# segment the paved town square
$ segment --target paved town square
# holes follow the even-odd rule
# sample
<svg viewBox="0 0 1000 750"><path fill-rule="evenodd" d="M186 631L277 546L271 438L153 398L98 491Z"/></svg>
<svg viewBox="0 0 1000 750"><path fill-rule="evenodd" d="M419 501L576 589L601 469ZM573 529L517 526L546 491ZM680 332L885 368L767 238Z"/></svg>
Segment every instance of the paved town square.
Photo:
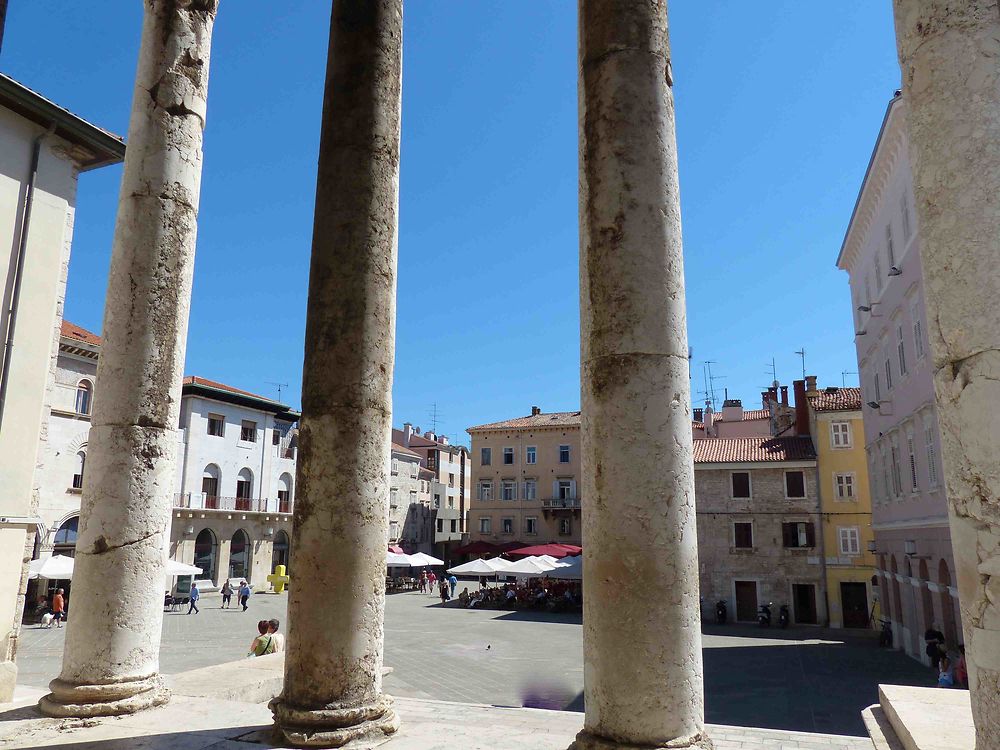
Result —
<svg viewBox="0 0 1000 750"><path fill-rule="evenodd" d="M394 670L385 680L386 692L401 697L521 707L583 711L582 635L579 615L442 608L437 597L412 592L387 596L385 664ZM864 736L860 710L877 701L877 683L932 686L931 672L899 652L879 649L874 638L818 629L762 630L752 626L708 627L703 652L706 676L706 718L709 723L795 731ZM201 614L165 613L160 667L166 675L240 659L245 655L258 619L277 617L284 623L286 600L285 595L255 594L246 613L239 609L219 610L219 596L204 596ZM28 627L24 631L19 659L21 684L42 688L59 672L65 630Z"/></svg>

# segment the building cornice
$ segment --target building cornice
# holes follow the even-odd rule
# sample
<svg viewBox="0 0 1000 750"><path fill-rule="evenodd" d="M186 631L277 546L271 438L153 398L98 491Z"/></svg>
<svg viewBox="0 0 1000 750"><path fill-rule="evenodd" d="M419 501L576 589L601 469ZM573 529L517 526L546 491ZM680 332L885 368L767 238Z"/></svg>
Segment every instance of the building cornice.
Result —
<svg viewBox="0 0 1000 750"><path fill-rule="evenodd" d="M714 470L735 470L758 469L784 469L807 468L816 468L817 464L817 460L800 460L796 461L739 462L701 463L694 463L695 471Z"/></svg>

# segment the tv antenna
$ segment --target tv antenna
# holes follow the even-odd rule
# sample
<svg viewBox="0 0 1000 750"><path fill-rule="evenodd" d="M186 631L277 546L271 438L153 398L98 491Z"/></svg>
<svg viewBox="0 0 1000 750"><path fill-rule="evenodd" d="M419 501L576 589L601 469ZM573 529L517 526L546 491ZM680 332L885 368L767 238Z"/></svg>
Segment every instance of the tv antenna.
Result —
<svg viewBox="0 0 1000 750"><path fill-rule="evenodd" d="M857 375L860 373L845 370L841 372L842 376L842 386L846 389L846 377L849 375Z"/></svg>
<svg viewBox="0 0 1000 750"><path fill-rule="evenodd" d="M272 381L266 381L266 383L272 385L276 386L277 390L277 400L280 404L282 396L282 389L290 387L288 383L283 383Z"/></svg>
<svg viewBox="0 0 1000 750"><path fill-rule="evenodd" d="M773 387L777 384L776 365L775 359L772 355L772 359L770 363L770 368L768 372L771 376L771 383L767 388Z"/></svg>
<svg viewBox="0 0 1000 750"><path fill-rule="evenodd" d="M432 408L428 415L431 420L432 430L436 435L438 430L437 427L439 418L441 417L437 407L436 402L432 403Z"/></svg>
<svg viewBox="0 0 1000 750"><path fill-rule="evenodd" d="M711 368L711 364L718 364L717 361L703 361L703 366L704 392L713 409L715 409L717 401L714 385L716 380L726 379L726 376L722 376L714 375Z"/></svg>
<svg viewBox="0 0 1000 750"><path fill-rule="evenodd" d="M802 363L802 377L804 381L806 377L806 368L805 363L806 351L804 347L794 352L797 355L801 357Z"/></svg>

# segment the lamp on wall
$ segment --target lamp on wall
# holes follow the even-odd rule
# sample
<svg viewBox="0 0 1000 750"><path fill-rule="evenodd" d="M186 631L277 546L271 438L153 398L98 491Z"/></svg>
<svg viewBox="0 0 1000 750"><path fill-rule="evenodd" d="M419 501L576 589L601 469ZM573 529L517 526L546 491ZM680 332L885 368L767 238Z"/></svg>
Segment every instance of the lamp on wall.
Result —
<svg viewBox="0 0 1000 750"><path fill-rule="evenodd" d="M877 546L875 540L870 540L867 545L868 552L873 553L877 552Z"/></svg>
<svg viewBox="0 0 1000 750"><path fill-rule="evenodd" d="M189 535L193 534L194 530L194 527L189 525L184 531L185 535Z"/></svg>
<svg viewBox="0 0 1000 750"><path fill-rule="evenodd" d="M907 556L911 556L916 555L916 544L915 540L904 540L904 552Z"/></svg>
<svg viewBox="0 0 1000 750"><path fill-rule="evenodd" d="M274 528L269 526L266 530L266 534L269 536L273 536L274 534Z"/></svg>

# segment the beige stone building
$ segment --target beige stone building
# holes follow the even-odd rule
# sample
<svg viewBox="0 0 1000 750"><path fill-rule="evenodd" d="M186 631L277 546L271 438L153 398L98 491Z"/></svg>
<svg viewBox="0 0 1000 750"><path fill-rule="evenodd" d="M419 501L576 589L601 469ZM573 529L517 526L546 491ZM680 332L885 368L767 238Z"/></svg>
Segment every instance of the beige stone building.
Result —
<svg viewBox="0 0 1000 750"><path fill-rule="evenodd" d="M407 553L423 552L431 553L433 544L433 520L430 504L430 487L433 474L422 466L420 454L394 442L391 447L391 460L389 502L389 545L400 545Z"/></svg>
<svg viewBox="0 0 1000 750"><path fill-rule="evenodd" d="M483 541L498 544L520 541L530 545L551 542L581 544L581 495L578 485L580 477L580 412L543 413L538 407L533 407L530 415L509 420L471 427L467 430L472 438L472 497L469 515L469 537L471 541Z"/></svg>
<svg viewBox="0 0 1000 750"><path fill-rule="evenodd" d="M714 618L716 602L726 601L729 621L755 621L759 606L773 602L772 615L776 624L781 604L789 605L793 624L825 624L827 618L816 470L816 457L809 437L764 437L703 439L693 442L700 578L703 618Z"/></svg>

